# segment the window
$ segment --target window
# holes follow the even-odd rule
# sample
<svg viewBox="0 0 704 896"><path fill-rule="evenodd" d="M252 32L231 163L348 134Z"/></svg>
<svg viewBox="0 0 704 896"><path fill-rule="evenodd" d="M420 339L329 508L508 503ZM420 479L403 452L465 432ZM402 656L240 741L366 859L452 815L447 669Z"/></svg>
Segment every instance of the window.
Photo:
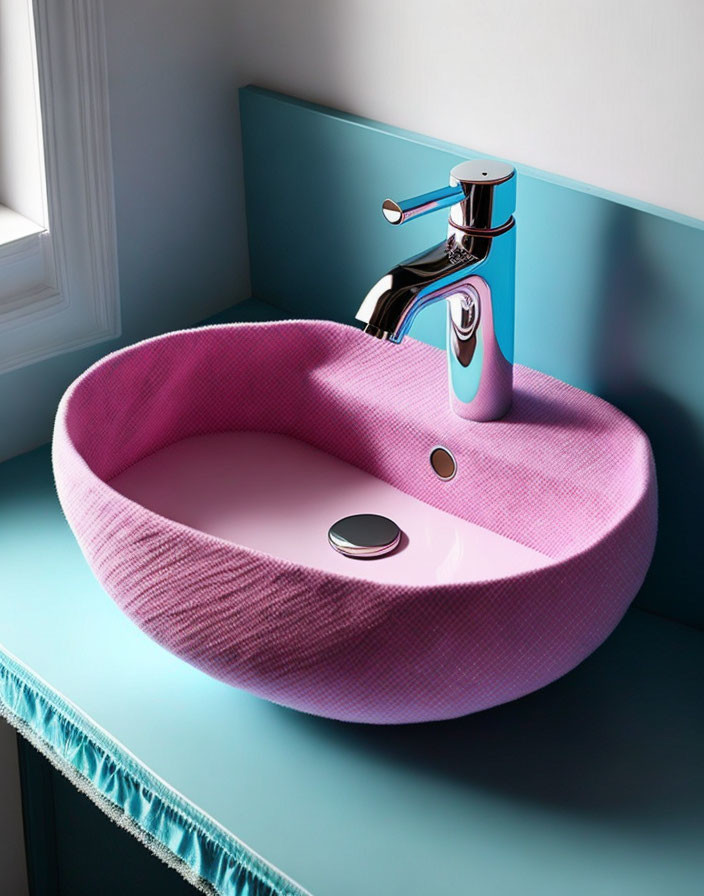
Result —
<svg viewBox="0 0 704 896"><path fill-rule="evenodd" d="M117 336L120 331L116 249L102 2L93 0L0 0L0 373Z"/></svg>

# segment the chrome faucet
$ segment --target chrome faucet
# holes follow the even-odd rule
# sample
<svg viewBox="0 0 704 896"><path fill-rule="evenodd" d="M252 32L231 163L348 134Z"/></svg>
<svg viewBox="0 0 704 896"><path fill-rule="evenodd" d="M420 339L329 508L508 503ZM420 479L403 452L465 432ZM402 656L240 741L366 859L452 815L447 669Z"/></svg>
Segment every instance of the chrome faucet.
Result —
<svg viewBox="0 0 704 896"><path fill-rule="evenodd" d="M514 168L505 163L487 160L471 160L456 165L450 173L450 186L401 202L385 199L381 211L391 224L401 224L426 213L450 206L447 239L422 254L403 262L381 278L368 293L355 317L365 324L365 333L400 344L420 310L443 299L448 301L447 340L451 408L461 417L479 422L502 418L512 403L515 272L515 220L516 177Z"/></svg>

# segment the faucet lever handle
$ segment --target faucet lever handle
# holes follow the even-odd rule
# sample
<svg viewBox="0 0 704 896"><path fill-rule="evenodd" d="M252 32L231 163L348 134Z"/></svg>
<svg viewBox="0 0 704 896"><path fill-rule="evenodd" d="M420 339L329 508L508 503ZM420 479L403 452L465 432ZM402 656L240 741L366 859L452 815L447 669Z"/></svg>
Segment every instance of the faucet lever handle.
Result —
<svg viewBox="0 0 704 896"><path fill-rule="evenodd" d="M450 173L450 186L398 202L389 198L382 203L382 213L389 223L398 225L431 212L451 206L459 206L451 213L451 218L457 226L484 230L503 226L509 221L515 208L516 186L515 169L507 163L484 159L475 159L455 165Z"/></svg>
<svg viewBox="0 0 704 896"><path fill-rule="evenodd" d="M388 198L382 203L382 212L386 220L390 223L396 225L404 223L412 219L436 210L448 207L462 200L464 196L464 191L461 184L449 186L398 202Z"/></svg>

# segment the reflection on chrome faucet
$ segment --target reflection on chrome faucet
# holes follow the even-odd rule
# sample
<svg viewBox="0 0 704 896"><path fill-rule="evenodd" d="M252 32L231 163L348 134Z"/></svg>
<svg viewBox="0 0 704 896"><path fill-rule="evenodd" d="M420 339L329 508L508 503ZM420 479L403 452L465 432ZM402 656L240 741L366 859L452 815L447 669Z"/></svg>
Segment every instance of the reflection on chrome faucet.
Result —
<svg viewBox="0 0 704 896"><path fill-rule="evenodd" d="M443 242L395 267L372 287L356 315L365 325L365 332L378 338L400 344L419 311L440 300L448 300L447 345L451 408L461 417L477 421L499 420L511 405L514 332L515 261L515 219L516 176L514 168L505 163L487 160L462 162L451 170L450 186L400 203L387 198L381 207L385 217L391 224L400 224L434 210L450 207L447 238Z"/></svg>

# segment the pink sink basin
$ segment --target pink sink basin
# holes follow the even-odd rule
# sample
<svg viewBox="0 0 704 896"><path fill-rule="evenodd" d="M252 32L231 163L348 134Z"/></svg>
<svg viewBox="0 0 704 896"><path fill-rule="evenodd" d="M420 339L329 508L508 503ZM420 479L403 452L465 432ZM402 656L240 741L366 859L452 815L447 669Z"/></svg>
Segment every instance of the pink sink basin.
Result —
<svg viewBox="0 0 704 896"><path fill-rule="evenodd" d="M502 422L470 423L450 413L443 352L410 339L395 347L337 323L297 322L230 325L171 333L118 352L95 364L70 387L59 406L54 437L54 473L63 510L97 578L125 613L162 646L215 677L281 704L339 719L385 724L455 717L519 697L566 673L595 649L615 627L639 588L651 558L656 530L656 487L652 456L646 436L632 421L604 401L529 369L517 367L514 408ZM358 513L378 513L394 519L404 534L396 553L372 560L346 558L327 545L327 529L339 518ZM457 460L456 478L442 482L430 468L429 453L438 443L448 448Z"/></svg>

